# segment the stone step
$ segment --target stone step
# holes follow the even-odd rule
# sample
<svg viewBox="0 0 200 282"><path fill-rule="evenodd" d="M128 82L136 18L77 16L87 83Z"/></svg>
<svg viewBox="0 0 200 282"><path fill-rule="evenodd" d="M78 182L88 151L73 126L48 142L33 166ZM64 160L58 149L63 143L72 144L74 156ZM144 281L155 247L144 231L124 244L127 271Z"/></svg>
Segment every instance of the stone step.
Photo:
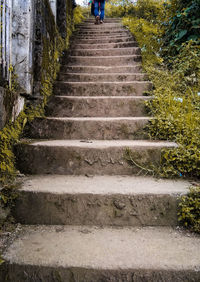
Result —
<svg viewBox="0 0 200 282"><path fill-rule="evenodd" d="M141 62L141 55L124 55L122 56L69 56L65 59L63 59L63 65L66 61L67 64L80 65L84 65L89 66L87 65L96 66L111 66L130 65L136 63Z"/></svg>
<svg viewBox="0 0 200 282"><path fill-rule="evenodd" d="M92 176L94 177L80 176L43 175L41 176L32 176L25 179L21 188L18 192L18 197L12 213L16 221L22 224L30 224L63 225L61 224L71 225L130 226L173 226L177 225L177 208L180 195L187 193L190 183L183 181L163 180L159 180L149 177L119 176Z"/></svg>
<svg viewBox="0 0 200 282"><path fill-rule="evenodd" d="M132 36L115 36L113 37L106 37L96 38L90 39L92 38L76 37L72 38L71 41L72 43L76 43L83 44L83 43L90 44L97 44L112 43L116 43L134 41L134 37Z"/></svg>
<svg viewBox="0 0 200 282"><path fill-rule="evenodd" d="M114 29L113 30L125 27L121 24L123 23L105 23L102 25L94 25L94 21L93 23L86 23L82 24L82 23L76 26L76 29L86 29L103 30L110 30Z"/></svg>
<svg viewBox="0 0 200 282"><path fill-rule="evenodd" d="M161 155L161 151L164 149L173 148L177 146L175 143L162 141L147 141L141 140L137 141L127 140L71 140L32 141L29 141L26 139L15 146L15 151L17 167L22 173L29 174L49 174L82 175L88 174L99 175L131 175L143 171L144 167L149 168L150 164L156 165L160 165ZM137 165L131 165L126 159L126 153L131 151L131 157Z"/></svg>
<svg viewBox="0 0 200 282"><path fill-rule="evenodd" d="M134 39L134 37L128 32L120 32L122 33L112 34L98 34L98 37L97 36L96 34L92 34L92 33L87 35L83 34L79 33L81 34L75 35L76 36L72 37L72 41L75 37L76 41L77 39L79 40L83 39L84 41L85 39L90 40L96 39L98 38L98 40L111 39L115 39L113 40L120 38L118 39L122 38L126 38L128 37L132 38L133 41Z"/></svg>
<svg viewBox="0 0 200 282"><path fill-rule="evenodd" d="M65 139L74 140L80 139L87 140L91 139L98 140L129 140L150 139L147 133L144 129L148 122L150 118L148 117L93 117L54 117L48 117L46 118L36 118L29 126L26 131L26 135L28 138L43 139Z"/></svg>
<svg viewBox="0 0 200 282"><path fill-rule="evenodd" d="M114 24L112 23L121 23L122 21L122 19L120 18L105 18L104 20L104 24L110 23ZM93 18L87 19L82 23L85 24L90 23L94 25L95 20L94 17ZM98 26L102 26L104 25L100 25Z"/></svg>
<svg viewBox="0 0 200 282"><path fill-rule="evenodd" d="M141 53L141 52L140 48L136 47L131 47L133 48L122 48L98 49L73 49L68 53L72 56L115 56L132 55L140 55Z"/></svg>
<svg viewBox="0 0 200 282"><path fill-rule="evenodd" d="M96 73L100 74L109 73L113 74L116 73L135 73L140 72L142 71L142 67L140 63L132 65L113 66L93 66L83 65L85 66L77 65L62 65L61 68L61 72L65 73L69 72L72 73L81 73L79 72L85 73L89 73L93 74Z"/></svg>
<svg viewBox="0 0 200 282"><path fill-rule="evenodd" d="M4 252L3 257L7 262L1 266L0 279L1 282L12 282L27 281L31 282L42 281L74 281L78 282L123 281L130 282L135 281L174 282L178 281L185 282L192 281L196 282L200 281L200 237L193 234L189 234L170 227L134 227L124 228L109 227L105 228L85 226L59 226L23 226L19 228L16 237L12 239L10 244Z"/></svg>
<svg viewBox="0 0 200 282"><path fill-rule="evenodd" d="M71 48L72 50L81 49L105 49L116 48L137 47L138 45L136 41L128 41L130 42L113 43L96 44L86 44L88 43L82 44L77 43L75 44L71 44Z"/></svg>
<svg viewBox="0 0 200 282"><path fill-rule="evenodd" d="M109 96L91 97L87 96L83 97L79 96L70 97L66 96L53 96L47 106L46 112L48 116L67 117L123 117L125 112L127 117L131 116L140 117L147 115L146 107L144 102L152 98L152 97L135 96L131 97L127 96Z"/></svg>
<svg viewBox="0 0 200 282"><path fill-rule="evenodd" d="M124 28L119 28L111 29L109 28L101 30L103 29L95 29L97 28L90 29L83 28L76 30L73 34L74 36L79 35L77 36L82 35L94 35L92 36L97 35L95 36L103 35L107 36L108 35L113 35L113 37L116 33L116 35L121 34L130 34L129 30L128 30Z"/></svg>
<svg viewBox="0 0 200 282"><path fill-rule="evenodd" d="M148 78L147 74L141 73L120 73L116 74L104 73L99 74L83 73L68 73L70 72L64 73L60 72L58 79L60 81L82 82L87 82L92 81L90 82L97 81L97 82L104 81L111 82L116 81L120 82L121 81L143 81L148 80Z"/></svg>
<svg viewBox="0 0 200 282"><path fill-rule="evenodd" d="M63 82L59 81L55 83L54 87L54 91L55 95L74 96L142 96L144 92L145 93L151 90L152 86L151 82L147 81L117 82Z"/></svg>

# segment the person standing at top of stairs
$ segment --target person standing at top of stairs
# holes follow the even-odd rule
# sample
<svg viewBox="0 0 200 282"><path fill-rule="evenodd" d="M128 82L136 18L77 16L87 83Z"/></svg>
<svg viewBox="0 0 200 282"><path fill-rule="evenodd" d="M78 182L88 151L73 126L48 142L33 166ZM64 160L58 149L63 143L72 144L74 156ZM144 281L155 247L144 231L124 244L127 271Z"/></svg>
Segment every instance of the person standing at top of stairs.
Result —
<svg viewBox="0 0 200 282"><path fill-rule="evenodd" d="M94 0L94 12L95 20L95 24L103 24L104 17L105 11L104 13L105 5L105 0Z"/></svg>

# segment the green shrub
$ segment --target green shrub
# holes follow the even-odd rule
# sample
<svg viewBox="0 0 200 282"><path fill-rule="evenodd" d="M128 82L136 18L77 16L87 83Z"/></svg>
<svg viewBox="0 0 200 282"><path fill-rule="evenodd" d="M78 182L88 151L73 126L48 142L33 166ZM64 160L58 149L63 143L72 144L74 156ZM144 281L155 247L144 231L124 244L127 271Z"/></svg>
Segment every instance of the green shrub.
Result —
<svg viewBox="0 0 200 282"><path fill-rule="evenodd" d="M135 6L134 11L140 11L134 14L134 17L124 17L123 22L130 30L134 35L141 49L142 53L143 68L148 73L149 79L153 82L154 88L151 94L154 98L147 103L151 114L154 118L149 122L149 133L151 138L174 141L179 145L177 148L168 150L163 152L162 161L162 165L160 168L160 176L200 177L200 46L191 40L189 42L183 43L181 48L175 57L168 56L168 61L170 65L170 69L164 65L165 58L161 56L162 38L165 31L165 25L161 24L163 19L167 23L167 16L166 7L161 2L158 9L151 18L151 14L146 15L144 10L141 9L143 1L139 1ZM152 5L153 0L146 0L145 3ZM166 16L162 18L159 11L163 11ZM174 10L176 8L174 3Z"/></svg>
<svg viewBox="0 0 200 282"><path fill-rule="evenodd" d="M179 204L179 211L178 213L179 217L178 219L183 226L184 226L195 232L200 233L200 186L196 186L195 188L190 188L190 192L186 195L184 197L183 195Z"/></svg>
<svg viewBox="0 0 200 282"><path fill-rule="evenodd" d="M177 55L182 47L182 44L191 40L196 41L196 44L200 44L200 19L199 15L200 7L200 0L172 0L165 5L169 11L169 16L168 20L165 25L165 32L163 38L163 48L162 52L166 59L170 59L170 56L174 56Z"/></svg>

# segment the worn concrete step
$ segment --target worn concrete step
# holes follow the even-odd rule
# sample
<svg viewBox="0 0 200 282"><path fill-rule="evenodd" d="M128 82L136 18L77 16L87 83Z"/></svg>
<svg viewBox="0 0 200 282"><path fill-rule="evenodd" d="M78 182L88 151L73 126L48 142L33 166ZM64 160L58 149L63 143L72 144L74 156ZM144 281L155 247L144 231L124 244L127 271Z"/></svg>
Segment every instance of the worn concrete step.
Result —
<svg viewBox="0 0 200 282"><path fill-rule="evenodd" d="M32 174L54 174L77 175L93 174L94 175L131 175L140 172L144 170L146 172L145 168L149 168L150 164L160 165L161 155L161 151L164 149L176 147L177 145L171 142L157 141L147 141L141 140L137 141L127 140L68 140L34 141L22 140L15 148L16 161L18 169L23 173ZM127 161L126 154L131 155L131 159L134 160L134 164Z"/></svg>
<svg viewBox="0 0 200 282"><path fill-rule="evenodd" d="M52 96L52 97L47 106L46 112L48 116L67 117L122 117L126 114L127 117L131 116L140 117L148 115L145 106L145 102L153 97L137 96L132 97L128 96L99 96L101 97L77 96L72 97L64 96Z"/></svg>
<svg viewBox="0 0 200 282"><path fill-rule="evenodd" d="M94 282L107 281L120 281L133 282L131 281L177 282L200 281L200 237L193 234L189 234L170 227L145 227L119 228L109 227L105 228L85 226L63 226L24 226L18 229L17 236L10 241L12 242L4 252L3 257L7 262L1 266L0 279L1 282L16 282L27 281L31 282L42 281L52 282L55 281Z"/></svg>
<svg viewBox="0 0 200 282"><path fill-rule="evenodd" d="M61 72L64 73L68 73L66 72L73 73L86 73L97 74L95 73L101 74L108 73L112 74L117 73L135 73L142 72L142 65L139 63L132 65L110 66L93 66L83 65L85 66L79 65L62 65L61 68Z"/></svg>
<svg viewBox="0 0 200 282"><path fill-rule="evenodd" d="M107 225L120 226L159 226L173 226L177 225L177 208L180 196L188 192L189 183L185 181L160 180L149 177L119 176L95 176L91 177L83 176L41 175L43 176L32 176L25 179L21 188L18 192L18 197L15 206L12 211L12 213L16 221L22 224L49 224L58 225L62 224L73 225L98 225L103 226Z"/></svg>
<svg viewBox="0 0 200 282"><path fill-rule="evenodd" d="M138 47L138 45L136 41L131 41L127 42L113 43L96 44L86 44L88 43L82 44L78 43L74 44L71 44L71 49L75 50L78 49L99 49L122 48L134 47Z"/></svg>
<svg viewBox="0 0 200 282"><path fill-rule="evenodd" d="M129 37L133 39L132 40L134 39L133 35L128 32L120 32L122 33L112 34L113 33L109 34L98 34L98 36L94 34L90 34L86 35L87 34L81 34L75 35L72 37L72 41L74 39L82 40L80 39L86 40L84 39L91 40L99 38L98 39L98 40L102 40L106 39L111 40L109 39L114 39L114 40L118 38L120 39L121 38L125 38Z"/></svg>
<svg viewBox="0 0 200 282"><path fill-rule="evenodd" d="M123 34L121 33L126 34L130 34L130 31L124 28L120 28L110 29L111 28L103 29L99 29L94 27L93 29L82 28L77 30L73 33L74 36L79 35L77 36L82 35L94 35L98 36L100 35L104 35L107 36L105 35Z"/></svg>
<svg viewBox="0 0 200 282"><path fill-rule="evenodd" d="M94 38L98 38L100 39L105 37L106 38L122 37L133 36L128 30L125 30L121 29L121 31L117 30L118 31L111 31L111 33L108 29L108 31L97 31L93 32L92 30L88 31L76 31L73 35L74 38L88 38L92 39Z"/></svg>
<svg viewBox="0 0 200 282"><path fill-rule="evenodd" d="M113 73L115 74L107 73L96 74L86 73L72 73L68 72L66 73L60 72L58 79L60 81L82 82L97 81L97 82L104 81L111 82L116 81L120 82L125 81L143 81L148 80L148 78L147 74L141 73Z"/></svg>
<svg viewBox="0 0 200 282"><path fill-rule="evenodd" d="M92 44L97 44L112 43L116 43L125 42L134 41L134 37L132 36L115 36L113 37L106 37L96 38L90 39L92 38L87 39L83 37L79 38L77 37L71 38L71 42L74 43L78 43L83 44L81 43Z"/></svg>
<svg viewBox="0 0 200 282"><path fill-rule="evenodd" d="M67 59L63 60L63 65L66 61L67 64L80 65L84 65L89 66L87 65L96 66L112 66L129 65L133 65L136 63L141 62L141 55L123 55L119 56L68 56Z"/></svg>
<svg viewBox="0 0 200 282"><path fill-rule="evenodd" d="M55 95L80 96L142 96L144 92L145 93L151 90L152 86L151 82L147 81L117 82L63 82L59 81L55 83L54 87L54 91Z"/></svg>
<svg viewBox="0 0 200 282"><path fill-rule="evenodd" d="M114 24L112 23L121 23L122 21L122 19L120 18L105 18L104 20L104 24L110 23ZM94 24L95 20L94 21L94 16L93 18L87 19L82 23L85 24L90 23ZM104 25L99 25L102 26Z"/></svg>
<svg viewBox="0 0 200 282"><path fill-rule="evenodd" d="M150 118L148 117L82 117L48 117L46 118L37 118L31 123L27 129L26 135L30 138L43 139L67 139L71 140L83 139L90 140L88 139L101 140L130 140L149 139L149 137L146 130L144 130L145 126L147 125Z"/></svg>
<svg viewBox="0 0 200 282"><path fill-rule="evenodd" d="M102 25L94 25L94 21L93 23L82 23L77 25L76 28L77 29L88 29L103 30L107 30L123 28L124 26L123 27L122 23L105 23Z"/></svg>
<svg viewBox="0 0 200 282"><path fill-rule="evenodd" d="M72 56L111 56L136 55L140 55L141 53L141 49L137 47L134 47L130 48L122 48L98 49L73 49L68 53Z"/></svg>

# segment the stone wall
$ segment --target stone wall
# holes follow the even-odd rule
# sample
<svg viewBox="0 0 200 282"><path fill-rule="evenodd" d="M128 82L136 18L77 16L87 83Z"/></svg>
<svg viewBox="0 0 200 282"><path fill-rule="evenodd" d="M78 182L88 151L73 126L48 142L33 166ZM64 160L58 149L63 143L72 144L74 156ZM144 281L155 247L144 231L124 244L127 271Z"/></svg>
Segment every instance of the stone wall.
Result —
<svg viewBox="0 0 200 282"><path fill-rule="evenodd" d="M64 40L67 35L67 25L72 23L67 20L72 18L72 0L0 0L1 4L4 8L0 13L0 20L3 27L4 36L4 43L1 48L0 57L0 86L7 84L12 89L13 76L8 66L12 66L16 75L14 78L19 85L18 90L18 95L15 95L15 101L12 101L12 119L15 119L22 110L26 101L41 100L41 90L44 79L53 79L54 72L48 65L48 60L51 60L56 47L60 42L60 35ZM7 107L3 107L8 100L4 101L5 91L1 90L0 93L0 130L5 123L5 117L11 113L5 113ZM3 37L0 35L0 42ZM3 60L1 55L4 55ZM47 73L46 78L44 73Z"/></svg>
<svg viewBox="0 0 200 282"><path fill-rule="evenodd" d="M64 44L64 40L67 35L67 13L69 13L72 18L72 9L70 5L67 10L67 2L71 3L71 0L57 0L56 5L55 6L55 1L43 0L36 0L35 27L35 33L34 56L34 70L33 77L34 81L33 92L33 97L41 99L41 89L44 83L48 83L48 80L53 80L53 77L56 70L57 69L53 70L55 64L53 62L54 58L54 54L59 52L61 48L57 45Z"/></svg>
<svg viewBox="0 0 200 282"><path fill-rule="evenodd" d="M4 124L5 126L6 118L6 110L4 105L4 101L5 89L2 87L0 87L0 129L3 128Z"/></svg>

